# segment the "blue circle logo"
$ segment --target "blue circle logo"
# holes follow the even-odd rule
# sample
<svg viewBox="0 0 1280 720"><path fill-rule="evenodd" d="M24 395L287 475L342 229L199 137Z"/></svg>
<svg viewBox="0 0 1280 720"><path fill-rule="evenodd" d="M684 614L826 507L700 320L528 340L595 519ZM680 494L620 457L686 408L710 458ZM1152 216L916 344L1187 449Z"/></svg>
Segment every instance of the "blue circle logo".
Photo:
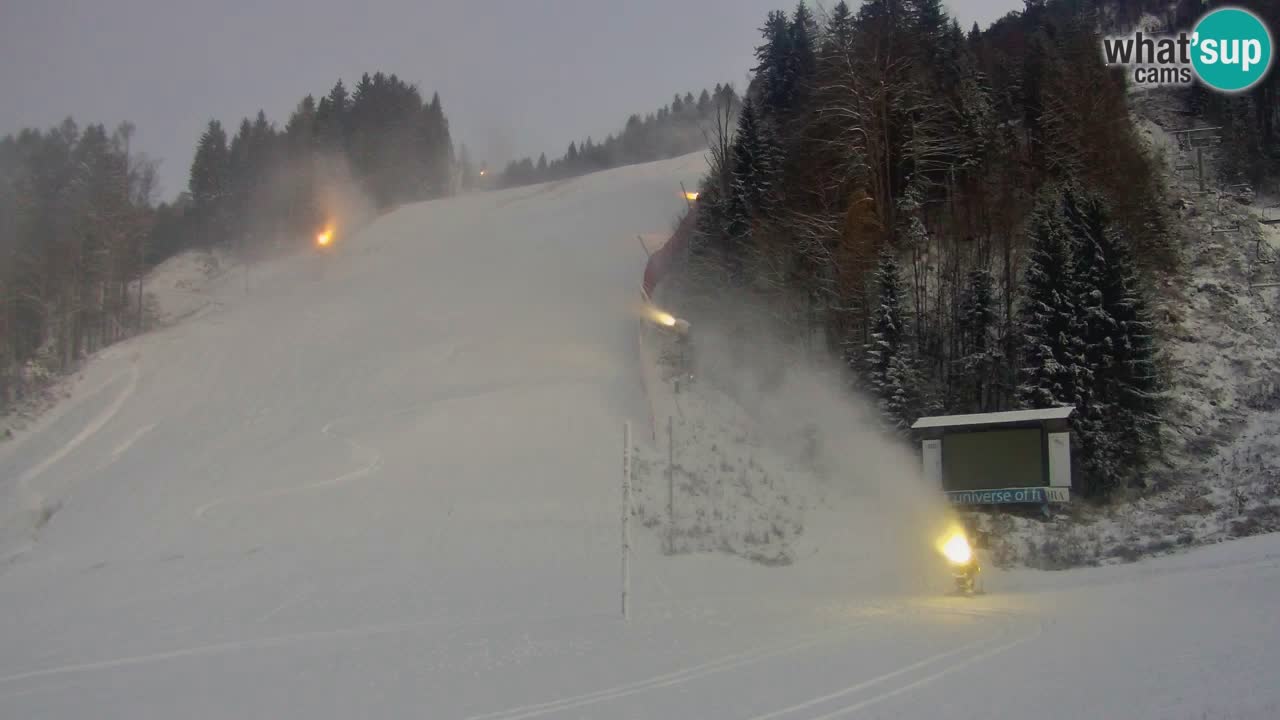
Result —
<svg viewBox="0 0 1280 720"><path fill-rule="evenodd" d="M1226 6L1205 14L1194 27L1192 39L1192 63L1200 79L1211 88L1230 93L1247 90L1263 79L1269 70L1272 62L1272 38L1269 30L1258 16L1246 9Z"/></svg>

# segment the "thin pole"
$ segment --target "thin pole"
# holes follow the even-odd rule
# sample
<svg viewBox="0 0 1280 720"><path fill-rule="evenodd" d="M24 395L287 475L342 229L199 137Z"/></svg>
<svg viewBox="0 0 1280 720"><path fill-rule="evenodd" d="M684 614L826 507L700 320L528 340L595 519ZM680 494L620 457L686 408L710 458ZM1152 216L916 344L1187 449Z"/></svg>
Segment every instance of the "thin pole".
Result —
<svg viewBox="0 0 1280 720"><path fill-rule="evenodd" d="M1205 192L1206 187L1204 174L1203 153L1203 147L1197 146L1196 150L1199 182L1199 188L1200 192Z"/></svg>
<svg viewBox="0 0 1280 720"><path fill-rule="evenodd" d="M622 557L621 563L622 577L621 602L622 614L624 619L629 618L629 526L631 483L631 426L629 421L624 423L623 481L622 492L623 497L622 510L621 533Z"/></svg>
<svg viewBox="0 0 1280 720"><path fill-rule="evenodd" d="M667 472L668 486L668 514L669 518L668 535L668 554L675 554L675 526L674 503L674 453L673 430L673 418L669 415L668 422L668 441L669 459Z"/></svg>

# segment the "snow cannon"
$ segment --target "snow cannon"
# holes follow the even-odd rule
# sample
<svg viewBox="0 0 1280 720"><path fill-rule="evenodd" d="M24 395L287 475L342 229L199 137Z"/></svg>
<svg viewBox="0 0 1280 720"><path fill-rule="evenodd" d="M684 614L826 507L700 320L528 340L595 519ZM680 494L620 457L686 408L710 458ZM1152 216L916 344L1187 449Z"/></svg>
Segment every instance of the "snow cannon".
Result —
<svg viewBox="0 0 1280 720"><path fill-rule="evenodd" d="M955 593L962 596L972 596L981 592L977 586L977 579L980 572L980 567L976 556L963 529L955 528L939 544L939 549L950 565L955 586Z"/></svg>
<svg viewBox="0 0 1280 720"><path fill-rule="evenodd" d="M331 222L318 232L315 237L315 244L316 248L322 251L331 250L334 245L336 233L334 225Z"/></svg>
<svg viewBox="0 0 1280 720"><path fill-rule="evenodd" d="M690 329L690 324L685 320L676 317L665 311L655 309L650 312L650 319L660 326L671 330L681 337L687 337Z"/></svg>

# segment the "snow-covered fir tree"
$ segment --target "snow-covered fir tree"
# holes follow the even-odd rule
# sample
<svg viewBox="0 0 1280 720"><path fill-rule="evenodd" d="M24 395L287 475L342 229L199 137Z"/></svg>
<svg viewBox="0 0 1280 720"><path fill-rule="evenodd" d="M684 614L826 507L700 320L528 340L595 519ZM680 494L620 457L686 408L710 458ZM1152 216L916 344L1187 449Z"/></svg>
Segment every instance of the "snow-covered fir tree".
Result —
<svg viewBox="0 0 1280 720"><path fill-rule="evenodd" d="M804 1L800 0L793 14L789 30L790 36L788 63L791 87L790 89L791 103L789 110L794 110L807 102L807 94L816 73L817 64L815 44L819 36L818 26L813 14Z"/></svg>
<svg viewBox="0 0 1280 720"><path fill-rule="evenodd" d="M1098 391L1099 375L1114 362L1116 324L1099 284L1105 274L1108 258L1102 253L1108 229L1106 214L1101 201L1069 183L1062 190L1062 213L1072 252L1070 277L1074 287L1074 304L1080 356L1076 372L1076 412L1072 421L1076 455L1081 460L1087 492L1094 493L1113 484L1118 471L1116 441L1108 430L1108 421L1114 410L1109 398Z"/></svg>
<svg viewBox="0 0 1280 720"><path fill-rule="evenodd" d="M958 407L971 412L985 412L993 410L990 405L991 392L1001 355L993 333L997 325L995 282L991 272L984 266L969 271L959 313L961 357L957 370L960 378L955 393Z"/></svg>
<svg viewBox="0 0 1280 720"><path fill-rule="evenodd" d="M920 377L910 343L910 338L902 306L906 293L902 283L899 262L891 248L885 248L880 256L875 275L878 300L870 342L865 348L865 365L866 379L888 424L897 431L906 430L915 419L919 409Z"/></svg>
<svg viewBox="0 0 1280 720"><path fill-rule="evenodd" d="M1076 305L1076 289L1073 268L1074 255L1071 238L1065 226L1058 192L1051 188L1041 194L1032 213L1029 224L1030 255L1024 278L1025 295L1021 306L1020 331L1025 346L1017 398L1025 407L1044 408L1075 404L1080 396L1079 377L1082 367L1084 343Z"/></svg>
<svg viewBox="0 0 1280 720"><path fill-rule="evenodd" d="M760 98L766 113L772 115L778 115L786 112L792 107L794 82L794 67L792 63L792 37L790 24L784 11L771 11L762 30L765 42L756 48L756 57L759 64L753 69L761 89Z"/></svg>
<svg viewBox="0 0 1280 720"><path fill-rule="evenodd" d="M762 215L768 212L773 191L773 181L776 165L776 148L768 123L761 118L755 104L750 100L746 100L740 112L732 152L732 173L735 193L741 200L739 211L755 215ZM730 222L749 224L749 218L734 218Z"/></svg>
<svg viewBox="0 0 1280 720"><path fill-rule="evenodd" d="M1144 299L1138 289L1135 264L1126 239L1111 223L1101 199L1070 187L1064 195L1064 211L1076 243L1075 273L1081 320L1084 327L1084 360L1090 383L1074 424L1085 460L1087 489L1093 493L1109 490L1134 470L1144 448L1150 445L1157 401L1158 386L1152 337Z"/></svg>

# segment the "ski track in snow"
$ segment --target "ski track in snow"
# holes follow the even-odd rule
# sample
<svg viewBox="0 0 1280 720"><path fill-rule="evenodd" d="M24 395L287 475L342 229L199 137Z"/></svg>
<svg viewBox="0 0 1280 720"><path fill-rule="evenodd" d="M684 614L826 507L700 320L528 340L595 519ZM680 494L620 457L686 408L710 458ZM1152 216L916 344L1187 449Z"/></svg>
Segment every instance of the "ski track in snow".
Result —
<svg viewBox="0 0 1280 720"><path fill-rule="evenodd" d="M151 423L140 428L131 436L125 441L112 450L109 456L97 465L93 471L95 473L100 472L108 466L116 461L122 456L146 435L156 427L156 423Z"/></svg>
<svg viewBox="0 0 1280 720"><path fill-rule="evenodd" d="M159 652L94 661L20 672L0 677L0 686L34 679L86 673L159 663L170 661L253 650L281 648L311 642L330 641L340 639L360 639L432 628L445 627L453 628L494 626L529 618L515 614L468 619L446 618L429 618L392 623L341 628L314 630L291 634L199 645ZM0 698L8 697L25 691L0 692ZM546 621L562 620L567 618L551 617L539 619ZM582 619L576 614L573 619Z"/></svg>
<svg viewBox="0 0 1280 720"><path fill-rule="evenodd" d="M588 693L565 697L541 703L519 706L485 714L470 716L465 720L523 720L617 699L660 688L682 685L694 680L783 656L794 654L822 645L844 640L855 629L870 623L862 622L846 626L838 635L828 632L807 636L797 641L760 647L639 681L610 687Z"/></svg>
<svg viewBox="0 0 1280 720"><path fill-rule="evenodd" d="M354 419L353 415L329 422L321 430L322 434L331 437L337 437L349 445L356 455L372 455L371 459L364 466L335 477L320 481L286 488L214 500L198 507L193 514L196 519L204 519L213 509L231 504L269 500L297 493L329 487L335 487L368 476L377 470L382 465L382 454L378 450L361 444L349 438L334 435L332 429L334 425Z"/></svg>
<svg viewBox="0 0 1280 720"><path fill-rule="evenodd" d="M306 599L316 591L311 587L307 587L283 601L261 617L258 622L265 622L286 609L294 606Z"/></svg>
<svg viewBox="0 0 1280 720"><path fill-rule="evenodd" d="M364 466L330 479L279 489L216 499L197 507L193 514L194 519L204 519L216 508L228 505L269 500L308 491L340 486L373 474L382 466L383 457L380 451L333 432L334 426L346 424L364 415L345 415L321 427L321 434L330 437L336 437L349 445L355 454L371 455L372 459ZM581 383L581 378L567 376L546 378L534 381L518 381L494 383L455 389L440 393L424 402L378 415L375 419L382 420L422 412L443 402L478 398L511 390L558 385L571 385Z"/></svg>
<svg viewBox="0 0 1280 720"><path fill-rule="evenodd" d="M1038 638L1043 632L1043 622L1038 621L1031 632L1021 634L1011 641L995 645L1001 638L1009 634L1013 623L1006 623L999 634L964 643L954 648L899 667L836 691L761 715L754 716L749 720L774 720L785 717L792 720L833 720L849 716L873 705L920 688L934 681L982 662L987 659ZM832 701L845 698L899 677L936 665L950 658L970 653L985 646L985 650L965 657L941 670L919 678L909 683L847 705L824 711L823 706ZM998 616L1006 613L982 611L957 611L957 614L971 614L983 616ZM817 715L797 714L810 709L816 709Z"/></svg>
<svg viewBox="0 0 1280 720"><path fill-rule="evenodd" d="M151 423L140 428L129 439L122 443L113 450L111 454L112 459L118 457L126 452L140 439L156 427L156 423Z"/></svg>
<svg viewBox="0 0 1280 720"><path fill-rule="evenodd" d="M809 720L833 720L837 718L846 717L865 708L924 686L934 681L982 662L994 656L1035 639L1043 633L1043 624L1038 624L1036 629L1032 632L962 660L942 670L895 689Z"/></svg>
<svg viewBox="0 0 1280 720"><path fill-rule="evenodd" d="M30 492L30 483L72 452L109 423L137 389L141 377L136 355L128 372L129 376L128 384L113 400L111 404L99 414L71 440L45 459L19 476L15 486L22 492ZM121 376L117 375L105 383L104 387L116 381Z"/></svg>
<svg viewBox="0 0 1280 720"><path fill-rule="evenodd" d="M141 372L138 362L139 358L136 353L131 359L127 384L105 409L97 415L68 442L47 457L18 476L15 482L12 501L16 504L26 503L30 507L38 511L46 506L46 497L41 493L32 489L32 482L73 452L101 430L116 416L127 401L136 391L140 381ZM40 529L38 526L29 530L27 540L0 558L0 567L16 561L34 549L36 536ZM116 374L92 391L89 397L119 380L122 374ZM103 358L110 358L110 354L104 353Z"/></svg>
<svg viewBox="0 0 1280 720"><path fill-rule="evenodd" d="M908 673L921 669L977 647L991 642L990 637L965 643L955 648L929 656L916 662L908 664L837 691L820 696L761 715L754 716L749 720L769 720L797 713L836 699L842 698Z"/></svg>
<svg viewBox="0 0 1280 720"><path fill-rule="evenodd" d="M962 643L955 647L893 669L837 691L819 696L761 715L753 716L750 720L773 720L784 717L788 720L833 720L918 688L1034 639L1043 632L1043 623L1037 621L1035 631L1021 634L1012 641L994 645L1009 634L1015 621L1023 617L1021 613L990 609L967 609L921 605L921 609L968 616L1009 619L997 634ZM865 621L846 626L837 634L806 635L794 641L755 648L642 680L534 704L523 705L484 714L468 716L465 720L522 720L556 714L659 689L685 685L691 682L791 655L798 655L824 645L840 646L852 639L853 630L872 623ZM820 707L902 676L934 666L947 659L975 651L983 647L987 649L907 684L834 710ZM824 714L812 716L796 714L814 708Z"/></svg>

